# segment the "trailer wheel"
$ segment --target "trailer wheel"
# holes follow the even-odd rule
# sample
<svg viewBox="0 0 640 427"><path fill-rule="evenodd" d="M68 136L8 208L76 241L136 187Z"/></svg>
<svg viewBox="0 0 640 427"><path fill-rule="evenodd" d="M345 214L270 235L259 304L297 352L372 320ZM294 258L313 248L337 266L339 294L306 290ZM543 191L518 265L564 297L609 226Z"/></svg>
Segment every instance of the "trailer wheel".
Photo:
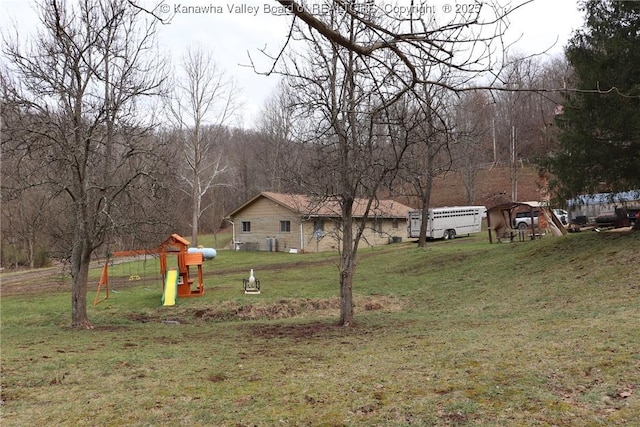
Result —
<svg viewBox="0 0 640 427"><path fill-rule="evenodd" d="M456 236L456 231L452 229L448 232L449 239L453 240Z"/></svg>

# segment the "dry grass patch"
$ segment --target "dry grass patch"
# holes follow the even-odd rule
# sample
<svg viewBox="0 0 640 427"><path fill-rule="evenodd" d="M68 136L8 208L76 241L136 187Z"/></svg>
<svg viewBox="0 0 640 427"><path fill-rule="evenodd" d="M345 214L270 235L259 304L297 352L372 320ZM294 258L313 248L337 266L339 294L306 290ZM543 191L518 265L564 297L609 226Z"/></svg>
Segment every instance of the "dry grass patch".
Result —
<svg viewBox="0 0 640 427"><path fill-rule="evenodd" d="M129 313L123 314L131 321L143 323L153 322L178 323L192 323L197 320L204 321L265 320L300 318L338 318L340 298L334 298L283 298L275 301L265 300L249 303L240 302L235 300L223 301L215 306L201 307L182 306L174 307L169 311L163 309L142 313ZM356 298L356 310L363 312L379 311L388 313L401 311L407 304L406 299L382 295L362 296Z"/></svg>

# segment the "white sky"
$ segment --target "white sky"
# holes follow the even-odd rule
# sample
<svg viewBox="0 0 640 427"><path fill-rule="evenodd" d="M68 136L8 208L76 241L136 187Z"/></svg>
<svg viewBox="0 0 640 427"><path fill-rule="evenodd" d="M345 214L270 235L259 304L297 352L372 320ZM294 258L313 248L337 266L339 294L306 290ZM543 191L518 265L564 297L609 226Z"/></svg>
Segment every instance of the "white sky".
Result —
<svg viewBox="0 0 640 427"><path fill-rule="evenodd" d="M278 81L278 77L258 75L251 68L241 66L249 64L248 53L256 60L263 71L267 71L270 64L258 50L265 47L271 52L277 52L286 38L290 18L271 13L278 5L275 0L140 0L139 3L150 9L160 5L174 14L177 8L192 6L209 7L209 11L223 8L216 13L179 13L174 15L170 24L162 25L159 31L159 46L171 57L174 64L178 63L183 52L192 44L201 44L211 50L217 63L230 75L234 76L242 91L241 98L244 105L241 120L245 127L252 127L266 98L271 94ZM557 42L549 53L561 54L563 47L573 31L582 25L582 15L577 9L577 0L536 0L510 15L511 24L508 33L511 40L519 39L514 48L521 53L543 52ZM0 29L4 34L16 26L20 34L34 32L37 22L33 8L33 0L0 0ZM455 8L457 4L472 3L474 0L432 0L435 14L444 14L447 7ZM396 0L397 5L408 5L410 0ZM510 0L498 0L507 6ZM515 4L523 0L511 0Z"/></svg>

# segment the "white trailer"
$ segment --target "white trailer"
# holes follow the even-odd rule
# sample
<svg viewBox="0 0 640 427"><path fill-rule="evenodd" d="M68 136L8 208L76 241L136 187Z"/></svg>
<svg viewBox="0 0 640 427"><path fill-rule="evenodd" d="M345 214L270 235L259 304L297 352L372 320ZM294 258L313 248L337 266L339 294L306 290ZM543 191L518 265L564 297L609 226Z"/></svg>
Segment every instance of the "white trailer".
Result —
<svg viewBox="0 0 640 427"><path fill-rule="evenodd" d="M483 206L459 206L455 207L449 207L433 208L428 210L429 216L427 224L427 232L426 237L429 239L436 239L441 238L448 239L452 239L459 235L469 234L481 232L482 217L486 215L486 208ZM419 238L422 218L422 214L421 210L413 210L408 212L407 225L408 238Z"/></svg>

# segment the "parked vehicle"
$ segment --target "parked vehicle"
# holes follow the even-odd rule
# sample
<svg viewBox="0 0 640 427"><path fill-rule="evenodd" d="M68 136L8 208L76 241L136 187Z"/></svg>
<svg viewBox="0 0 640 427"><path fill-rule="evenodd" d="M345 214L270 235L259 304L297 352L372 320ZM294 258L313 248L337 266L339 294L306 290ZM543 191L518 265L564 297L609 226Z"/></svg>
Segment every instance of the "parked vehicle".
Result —
<svg viewBox="0 0 640 427"><path fill-rule="evenodd" d="M610 227L619 228L626 227L630 226L629 216L625 208L615 208L615 210L611 212L602 212L596 216L595 220L597 227Z"/></svg>
<svg viewBox="0 0 640 427"><path fill-rule="evenodd" d="M586 215L579 215L577 216L571 220L571 223L577 226L585 226L589 223L588 218Z"/></svg>
<svg viewBox="0 0 640 427"><path fill-rule="evenodd" d="M457 207L445 207L429 209L426 238L435 239L441 238L448 239L452 239L459 235L469 234L481 232L482 217L485 215L486 209L484 206L461 206ZM413 210L408 212L407 225L407 233L409 238L419 238L422 219L422 214L421 210Z"/></svg>
<svg viewBox="0 0 640 427"><path fill-rule="evenodd" d="M531 213L528 211L521 212L517 212L513 221L514 228L518 228L520 230L525 230L531 226ZM533 220L534 226L538 226L539 211L533 211Z"/></svg>
<svg viewBox="0 0 640 427"><path fill-rule="evenodd" d="M567 225L569 221L568 211L561 209L553 209L553 211L556 216L561 222L563 225Z"/></svg>

